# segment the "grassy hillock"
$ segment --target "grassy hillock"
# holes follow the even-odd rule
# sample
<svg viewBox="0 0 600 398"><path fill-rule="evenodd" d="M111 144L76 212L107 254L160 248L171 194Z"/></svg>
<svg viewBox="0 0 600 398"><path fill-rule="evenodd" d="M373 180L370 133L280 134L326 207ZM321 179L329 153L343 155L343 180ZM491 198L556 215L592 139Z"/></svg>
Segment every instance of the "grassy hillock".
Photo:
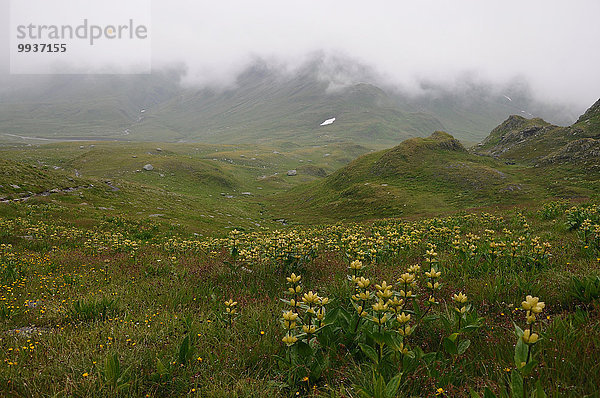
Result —
<svg viewBox="0 0 600 398"><path fill-rule="evenodd" d="M508 205L526 202L535 198L559 196L584 196L593 194L595 185L585 186L589 180L577 174L575 170L560 168L551 170L540 176L537 170L526 165L508 165L504 162L470 153L454 137L442 132L437 132L427 138L412 138L391 149L362 156L323 180L316 181L306 186L299 186L280 196L282 203L286 203L290 210L287 214L291 219L305 220L309 217L331 219L356 219L385 216L437 214L481 206Z"/></svg>
<svg viewBox="0 0 600 398"><path fill-rule="evenodd" d="M3 200L20 200L34 195L47 194L52 190L59 191L65 190L71 188L86 186L91 181L72 177L63 171L54 169L42 164L32 165L0 158L0 198Z"/></svg>

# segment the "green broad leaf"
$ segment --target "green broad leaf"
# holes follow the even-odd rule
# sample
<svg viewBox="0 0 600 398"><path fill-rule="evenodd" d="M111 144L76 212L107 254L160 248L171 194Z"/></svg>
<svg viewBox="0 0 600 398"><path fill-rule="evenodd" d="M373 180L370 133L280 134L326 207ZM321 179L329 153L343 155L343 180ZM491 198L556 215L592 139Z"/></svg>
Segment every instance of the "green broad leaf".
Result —
<svg viewBox="0 0 600 398"><path fill-rule="evenodd" d="M376 377L374 372L374 379L376 380L374 384L374 396L378 398L385 398L385 390L386 386L385 381L382 375L377 375Z"/></svg>
<svg viewBox="0 0 600 398"><path fill-rule="evenodd" d="M515 333L520 339L523 336L524 332L515 322L514 325L515 329Z"/></svg>
<svg viewBox="0 0 600 398"><path fill-rule="evenodd" d="M317 330L317 339L322 346L328 347L332 346L336 340L337 334L336 336L335 330L340 328L335 328L331 325L325 325Z"/></svg>
<svg viewBox="0 0 600 398"><path fill-rule="evenodd" d="M528 346L523 341L521 337L519 337L515 347L514 361L517 368L517 369L521 369L521 364L527 360Z"/></svg>
<svg viewBox="0 0 600 398"><path fill-rule="evenodd" d="M512 396L516 398L524 398L524 393L523 378L520 372L512 372L511 377L511 386Z"/></svg>
<svg viewBox="0 0 600 398"><path fill-rule="evenodd" d="M396 332L385 332L384 335L384 339L385 343L395 351L399 351L402 343L402 337Z"/></svg>
<svg viewBox="0 0 600 398"><path fill-rule="evenodd" d="M465 326L461 328L459 332L465 332L475 330L481 328L481 324L477 323L473 323Z"/></svg>
<svg viewBox="0 0 600 398"><path fill-rule="evenodd" d="M161 358L157 358L157 365L156 363L157 369L157 373L161 376L168 374L168 370L167 368L160 359Z"/></svg>
<svg viewBox="0 0 600 398"><path fill-rule="evenodd" d="M298 355L302 358L308 358L312 357L313 353L313 349L310 346L310 345L303 341L299 340L296 344Z"/></svg>
<svg viewBox="0 0 600 398"><path fill-rule="evenodd" d="M467 339L459 342L457 352L458 350L458 354L461 355L465 353L465 352L468 348L470 346L471 342L471 341Z"/></svg>
<svg viewBox="0 0 600 398"><path fill-rule="evenodd" d="M532 359L529 363L522 368L520 370L521 374L522 374L525 376L529 375L532 371L535 366L537 366L537 361L533 360Z"/></svg>
<svg viewBox="0 0 600 398"><path fill-rule="evenodd" d="M180 346L178 356L178 360L180 364L185 364L191 354L190 340L189 335L185 337Z"/></svg>
<svg viewBox="0 0 600 398"><path fill-rule="evenodd" d="M458 353L458 348L454 340L453 340L448 337L443 339L443 345L446 352L452 355L457 355Z"/></svg>
<svg viewBox="0 0 600 398"><path fill-rule="evenodd" d="M127 382L129 378L129 373L132 367L131 365L124 371L123 371L117 380L117 385L129 384Z"/></svg>
<svg viewBox="0 0 600 398"><path fill-rule="evenodd" d="M370 360L376 364L378 364L378 355L375 349L372 347L368 345L360 343L359 346L361 350Z"/></svg>
<svg viewBox="0 0 600 398"><path fill-rule="evenodd" d="M364 398L373 398L374 396L373 392L370 391L362 387L358 387L357 386L358 390L359 397Z"/></svg>
<svg viewBox="0 0 600 398"><path fill-rule="evenodd" d="M403 373L399 373L399 374L393 377L387 384L385 390L385 397L388 398L395 398L399 389Z"/></svg>
<svg viewBox="0 0 600 398"><path fill-rule="evenodd" d="M456 341L458 337L458 333L454 333L447 337L448 339L454 342Z"/></svg>
<svg viewBox="0 0 600 398"><path fill-rule="evenodd" d="M469 394L471 398L481 398L481 396L476 392L472 389L469 389Z"/></svg>
<svg viewBox="0 0 600 398"><path fill-rule="evenodd" d="M540 379L536 383L536 387L533 393L533 397L538 398L547 398L547 396L543 389Z"/></svg>
<svg viewBox="0 0 600 398"><path fill-rule="evenodd" d="M422 321L426 322L430 322L435 321L442 318L439 315L435 314L430 314L432 315L428 315L424 317L423 317Z"/></svg>
<svg viewBox="0 0 600 398"><path fill-rule="evenodd" d="M371 335L371 336L375 342L375 343L380 344L384 344L386 343L386 339L384 335L384 333L374 332Z"/></svg>
<svg viewBox="0 0 600 398"><path fill-rule="evenodd" d="M443 315L441 317L440 315L440 320L441 320L445 329L450 329L452 328L452 324L451 320L447 317Z"/></svg>
<svg viewBox="0 0 600 398"><path fill-rule="evenodd" d="M321 378L323 371L329 367L330 361L329 363L329 358L325 356L321 356L321 357L314 361L310 369L310 375L312 380L317 380Z"/></svg>
<svg viewBox="0 0 600 398"><path fill-rule="evenodd" d="M332 307L330 306L328 310L325 318L330 320L332 322L336 321L341 312L341 307L330 308Z"/></svg>

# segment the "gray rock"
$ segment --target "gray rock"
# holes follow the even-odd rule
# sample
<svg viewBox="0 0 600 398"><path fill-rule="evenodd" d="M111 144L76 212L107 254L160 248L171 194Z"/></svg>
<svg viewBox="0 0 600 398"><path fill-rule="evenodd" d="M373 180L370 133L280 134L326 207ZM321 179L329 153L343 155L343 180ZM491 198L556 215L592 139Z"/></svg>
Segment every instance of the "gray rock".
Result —
<svg viewBox="0 0 600 398"><path fill-rule="evenodd" d="M143 166L143 169L147 171L151 171L155 169L154 168L151 164L145 164L147 165Z"/></svg>

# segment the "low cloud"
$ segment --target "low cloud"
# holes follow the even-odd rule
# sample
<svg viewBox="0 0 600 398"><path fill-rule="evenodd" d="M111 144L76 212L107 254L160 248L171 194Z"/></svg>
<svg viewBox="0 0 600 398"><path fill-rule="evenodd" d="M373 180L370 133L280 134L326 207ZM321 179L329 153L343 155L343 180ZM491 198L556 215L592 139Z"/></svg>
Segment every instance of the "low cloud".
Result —
<svg viewBox="0 0 600 398"><path fill-rule="evenodd" d="M519 80L525 81L535 96L546 101L574 104L582 109L600 98L600 52L596 51L600 28L596 18L600 13L600 2L593 0L571 2L546 0L489 2L470 0L452 1L434 0L389 2L385 1L369 2L350 0L287 2L268 0L215 2L184 0L153 0L152 5L152 64L154 70L173 68L186 70L181 82L189 85L222 87L234 84L238 74L258 59L289 73L296 71L319 54L323 55L319 71L321 78L329 81L332 90L362 79L376 79L414 93L423 90L423 81L450 86L463 83L465 76L500 86ZM352 59L345 67L330 59Z"/></svg>

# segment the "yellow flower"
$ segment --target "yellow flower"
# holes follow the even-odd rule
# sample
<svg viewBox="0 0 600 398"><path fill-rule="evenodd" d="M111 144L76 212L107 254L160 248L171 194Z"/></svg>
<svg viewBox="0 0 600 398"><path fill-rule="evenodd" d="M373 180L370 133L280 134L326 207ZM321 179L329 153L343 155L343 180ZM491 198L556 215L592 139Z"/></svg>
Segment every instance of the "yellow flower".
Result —
<svg viewBox="0 0 600 398"><path fill-rule="evenodd" d="M436 271L435 268L432 267L430 270L431 271L426 271L425 274L427 277L435 279L441 276L441 271Z"/></svg>
<svg viewBox="0 0 600 398"><path fill-rule="evenodd" d="M398 330L398 333L403 336L408 336L411 334L412 328L408 325L406 325Z"/></svg>
<svg viewBox="0 0 600 398"><path fill-rule="evenodd" d="M417 272L422 268L418 265L414 265L410 267L406 270L410 273L415 273Z"/></svg>
<svg viewBox="0 0 600 398"><path fill-rule="evenodd" d="M322 309L318 311L317 312L316 316L319 321L321 321L323 320L325 316L325 312L324 309Z"/></svg>
<svg viewBox="0 0 600 398"><path fill-rule="evenodd" d="M467 296L461 292L457 295L458 294L454 294L451 299L457 303L465 303L467 300Z"/></svg>
<svg viewBox="0 0 600 398"><path fill-rule="evenodd" d="M83 373L82 377L83 376L84 377L88 377L89 375L87 372Z"/></svg>
<svg viewBox="0 0 600 398"><path fill-rule="evenodd" d="M404 299L400 299L396 297L394 297L386 303L392 307L399 307L403 305L404 303Z"/></svg>
<svg viewBox="0 0 600 398"><path fill-rule="evenodd" d="M288 346L290 346L296 343L298 339L296 337L289 334L285 334L287 335L283 337L282 341Z"/></svg>
<svg viewBox="0 0 600 398"><path fill-rule="evenodd" d="M526 329L522 337L523 341L528 344L533 344L537 342L539 338L539 335L536 333L530 333L532 332L528 329Z"/></svg>
<svg viewBox="0 0 600 398"><path fill-rule="evenodd" d="M389 287L387 289L378 291L376 294L380 299L385 300L389 299L393 294L393 293Z"/></svg>
<svg viewBox="0 0 600 398"><path fill-rule="evenodd" d="M360 277L356 282L359 288L364 289L368 288L370 284L370 280L366 278L362 277Z"/></svg>
<svg viewBox="0 0 600 398"><path fill-rule="evenodd" d="M311 291L307 292L309 293L305 293L302 300L306 303L308 304L313 303L317 303L319 299L318 295L314 293Z"/></svg>
<svg viewBox="0 0 600 398"><path fill-rule="evenodd" d="M404 346L404 343L400 343L399 350L402 354L407 354L409 350L407 346Z"/></svg>
<svg viewBox="0 0 600 398"><path fill-rule="evenodd" d="M304 333L309 334L314 334L316 331L316 326L312 325L311 326L305 325L304 324L302 328Z"/></svg>
<svg viewBox="0 0 600 398"><path fill-rule="evenodd" d="M521 305L524 310L529 310L534 313L539 313L545 308L545 304L544 302L540 302L538 297L532 297L531 295L527 295L525 302L524 300Z"/></svg>
<svg viewBox="0 0 600 398"><path fill-rule="evenodd" d="M238 304L237 302L232 300L233 299L229 299L229 300L224 302L224 304L228 307L233 307L237 305Z"/></svg>
<svg viewBox="0 0 600 398"><path fill-rule="evenodd" d="M427 282L427 287L430 289L438 289L440 286L441 285L437 282L436 282L432 284L431 282Z"/></svg>
<svg viewBox="0 0 600 398"><path fill-rule="evenodd" d="M286 329L290 330L296 327L296 322L290 321L284 321L283 324Z"/></svg>
<svg viewBox="0 0 600 398"><path fill-rule="evenodd" d="M291 276L286 278L287 282L292 283L297 283L301 280L301 276L294 273L293 273L290 275Z"/></svg>
<svg viewBox="0 0 600 398"><path fill-rule="evenodd" d="M411 316L409 313L408 315L403 312L402 312L400 316L397 317L398 322L402 324L406 323L410 321Z"/></svg>
<svg viewBox="0 0 600 398"><path fill-rule="evenodd" d="M444 389L440 387L440 389L439 387L436 391L436 395L442 395L444 393Z"/></svg>
<svg viewBox="0 0 600 398"><path fill-rule="evenodd" d="M403 273L398 280L400 282L405 283L403 284L408 284L412 283L415 279L415 275L410 273Z"/></svg>
<svg viewBox="0 0 600 398"><path fill-rule="evenodd" d="M284 312L283 316L284 320L289 321L294 321L297 319L298 315L298 314L292 311L286 311L288 312Z"/></svg>
<svg viewBox="0 0 600 398"><path fill-rule="evenodd" d="M356 270L360 270L361 269L363 265L361 261L357 260L353 261L352 261L350 265L350 269Z"/></svg>
<svg viewBox="0 0 600 398"><path fill-rule="evenodd" d="M370 292L362 292L355 295L355 296L357 300L361 300L365 301L370 299L371 295Z"/></svg>
<svg viewBox="0 0 600 398"><path fill-rule="evenodd" d="M386 310L387 310L387 305L381 300L371 306L375 312L382 312Z"/></svg>

